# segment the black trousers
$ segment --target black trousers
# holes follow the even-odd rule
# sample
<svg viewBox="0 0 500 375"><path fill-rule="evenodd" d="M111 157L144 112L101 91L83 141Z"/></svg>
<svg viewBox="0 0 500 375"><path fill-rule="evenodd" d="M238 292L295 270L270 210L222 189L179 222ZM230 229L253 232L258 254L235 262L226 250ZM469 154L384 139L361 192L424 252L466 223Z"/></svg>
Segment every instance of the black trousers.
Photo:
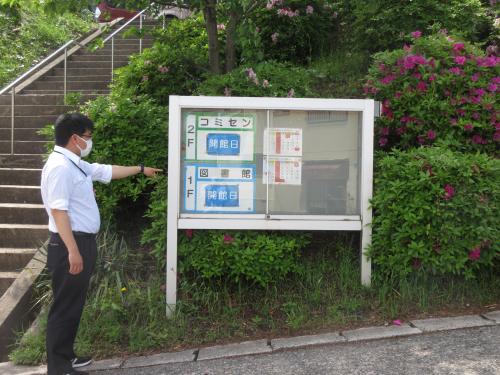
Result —
<svg viewBox="0 0 500 375"><path fill-rule="evenodd" d="M83 271L76 276L69 273L68 251L62 240L58 234L52 233L49 241L47 259L47 266L52 276L52 287L54 299L48 315L46 342L48 375L58 375L62 373L72 371L71 360L76 357L73 347L85 302L90 279L96 263L97 249L95 235L77 232L73 232L83 261Z"/></svg>

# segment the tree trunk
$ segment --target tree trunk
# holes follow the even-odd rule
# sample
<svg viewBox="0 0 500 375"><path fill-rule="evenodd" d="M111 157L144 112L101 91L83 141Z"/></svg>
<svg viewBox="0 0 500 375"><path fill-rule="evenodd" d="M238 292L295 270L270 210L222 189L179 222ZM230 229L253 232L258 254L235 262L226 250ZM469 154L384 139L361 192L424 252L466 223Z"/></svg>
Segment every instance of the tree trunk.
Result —
<svg viewBox="0 0 500 375"><path fill-rule="evenodd" d="M220 67L219 50L217 32L216 2L218 0L205 0L204 3L203 11L205 22L208 37L209 57L209 61L211 73L220 74Z"/></svg>
<svg viewBox="0 0 500 375"><path fill-rule="evenodd" d="M236 62L236 51L235 40L236 26L240 19L240 14L234 10L230 10L230 16L228 24L226 28L226 49L225 47L226 55L226 72L230 72L235 68Z"/></svg>

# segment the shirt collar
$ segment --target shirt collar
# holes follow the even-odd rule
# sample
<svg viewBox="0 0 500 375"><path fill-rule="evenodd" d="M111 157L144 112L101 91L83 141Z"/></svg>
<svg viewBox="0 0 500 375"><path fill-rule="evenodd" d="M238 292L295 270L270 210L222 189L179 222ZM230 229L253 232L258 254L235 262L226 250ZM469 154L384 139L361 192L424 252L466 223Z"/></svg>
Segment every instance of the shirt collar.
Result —
<svg viewBox="0 0 500 375"><path fill-rule="evenodd" d="M72 161L78 165L81 158L80 157L69 150L63 147L55 145L54 150L64 155L70 159Z"/></svg>

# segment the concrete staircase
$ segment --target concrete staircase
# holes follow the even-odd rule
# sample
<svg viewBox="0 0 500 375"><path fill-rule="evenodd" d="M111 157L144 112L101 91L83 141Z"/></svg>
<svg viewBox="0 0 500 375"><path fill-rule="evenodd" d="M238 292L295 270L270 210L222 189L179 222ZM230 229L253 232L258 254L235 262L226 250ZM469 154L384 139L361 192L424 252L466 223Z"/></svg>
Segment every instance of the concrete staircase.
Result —
<svg viewBox="0 0 500 375"><path fill-rule="evenodd" d="M64 104L64 65L61 63L27 86L20 92L15 95L14 151L11 155L11 95L0 95L0 298L31 260L36 251L48 238L47 215L42 204L39 185L46 139L36 133L39 129L52 122L61 114L74 109ZM82 102L110 92L108 86L111 81L111 46L109 41L103 48L93 52L83 48L68 58L67 69L67 93L79 92ZM116 35L114 43L114 68L128 64L129 55L139 52L139 39L130 37L126 38ZM145 37L142 41L142 49L150 47L153 42L152 37ZM145 28L152 27L156 22L147 20L142 22ZM0 347L0 361L5 358L6 352L4 347ZM138 21L132 23L130 27L138 27ZM113 32L121 24L117 24L109 32ZM19 324L12 328L19 329Z"/></svg>

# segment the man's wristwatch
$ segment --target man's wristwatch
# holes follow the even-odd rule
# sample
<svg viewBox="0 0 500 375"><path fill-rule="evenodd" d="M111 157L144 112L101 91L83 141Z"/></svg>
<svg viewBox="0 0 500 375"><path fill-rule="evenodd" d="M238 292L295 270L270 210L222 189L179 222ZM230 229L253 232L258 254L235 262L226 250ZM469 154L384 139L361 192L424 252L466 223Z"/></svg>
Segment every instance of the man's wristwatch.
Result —
<svg viewBox="0 0 500 375"><path fill-rule="evenodd" d="M144 165L142 164L140 164L140 172L143 173L144 173Z"/></svg>

